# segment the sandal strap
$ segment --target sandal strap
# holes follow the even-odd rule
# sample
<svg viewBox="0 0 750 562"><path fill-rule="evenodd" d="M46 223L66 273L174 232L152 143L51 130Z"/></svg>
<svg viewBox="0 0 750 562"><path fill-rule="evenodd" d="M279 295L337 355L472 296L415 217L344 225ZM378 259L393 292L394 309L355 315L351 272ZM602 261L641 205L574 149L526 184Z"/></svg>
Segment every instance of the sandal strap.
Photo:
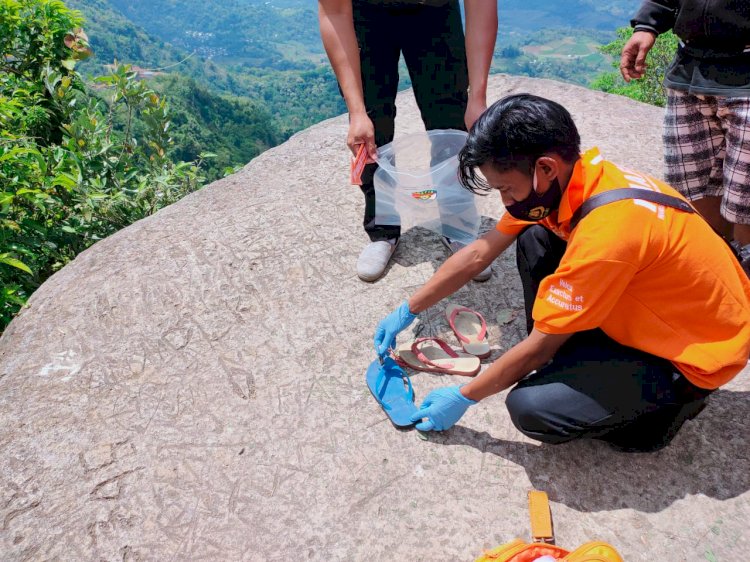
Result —
<svg viewBox="0 0 750 562"><path fill-rule="evenodd" d="M462 312L467 312L473 314L479 318L481 322L481 328L477 338L481 341L484 340L487 333L487 327L486 322L482 314L466 307L456 307L451 313L448 319L451 327L458 339L465 343L470 343L469 339L459 332L455 325L455 319L458 314Z"/></svg>
<svg viewBox="0 0 750 562"><path fill-rule="evenodd" d="M386 410L390 410L391 406L383 402L383 393L385 392L386 386L385 367L381 365L375 384L375 388L377 392L377 399L381 406ZM382 382L382 388L380 387Z"/></svg>
<svg viewBox="0 0 750 562"><path fill-rule="evenodd" d="M396 378L396 376L385 377L386 368L384 364L380 369L375 384L375 388L377 392L377 396L376 397L381 406L386 410L392 410L391 406L383 402L382 397L387 385L388 379ZM408 389L406 392L408 399L413 402L415 397L414 390L409 376L407 376L403 371L399 377L402 381L406 378ZM382 389L380 387L382 381Z"/></svg>
<svg viewBox="0 0 750 562"><path fill-rule="evenodd" d="M421 350L421 344L428 342L435 342L450 358L459 358L458 354L442 339L435 337L425 337L416 339L411 347L412 351L420 361L429 366L437 368L450 369L454 367L455 363L436 363L428 359L426 355Z"/></svg>

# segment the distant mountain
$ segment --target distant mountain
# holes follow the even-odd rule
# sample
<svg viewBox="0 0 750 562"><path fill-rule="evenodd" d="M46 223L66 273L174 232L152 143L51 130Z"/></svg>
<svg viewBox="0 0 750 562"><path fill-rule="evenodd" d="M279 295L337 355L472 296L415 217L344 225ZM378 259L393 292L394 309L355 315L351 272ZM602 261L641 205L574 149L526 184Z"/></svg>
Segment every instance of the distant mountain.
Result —
<svg viewBox="0 0 750 562"><path fill-rule="evenodd" d="M592 0L498 0L499 27L511 30L536 31L559 28L567 29L576 28L582 30L613 31L617 28L629 25L629 20L640 4L640 0L608 0L604 1Z"/></svg>
<svg viewBox="0 0 750 562"><path fill-rule="evenodd" d="M151 34L132 22L115 8L109 0L65 0L66 6L80 11L86 19L84 26L95 56L84 63L82 69L85 73L100 74L104 72L105 65L110 64L116 60L122 63L133 64L150 69L173 69L179 66L180 73L190 76L200 81L211 83L223 90L227 90L228 77L226 72L215 64L207 62L188 52L170 45L157 36Z"/></svg>
<svg viewBox="0 0 750 562"><path fill-rule="evenodd" d="M66 0L65 4L69 7L80 11L84 14L86 21L85 27L97 60L101 65L110 63L115 59L128 62L136 62L145 66L161 66L181 60L185 53L167 44L157 36L148 34L115 9L107 0Z"/></svg>
<svg viewBox="0 0 750 562"><path fill-rule="evenodd" d="M273 68L284 70L292 68L311 68L310 61L321 62L323 51L318 31L316 5L310 0L276 2L251 0L230 0L219 2L208 2L200 0L110 0L111 4L131 20L150 33L174 45L205 57L221 57L239 59L258 67Z"/></svg>

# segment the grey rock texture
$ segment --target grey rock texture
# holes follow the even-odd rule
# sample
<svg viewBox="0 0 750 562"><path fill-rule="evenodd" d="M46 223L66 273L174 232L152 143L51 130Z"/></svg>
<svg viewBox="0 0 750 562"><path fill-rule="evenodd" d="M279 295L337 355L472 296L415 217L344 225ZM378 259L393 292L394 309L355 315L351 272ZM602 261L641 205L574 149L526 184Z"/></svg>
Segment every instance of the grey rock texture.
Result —
<svg viewBox="0 0 750 562"><path fill-rule="evenodd" d="M454 430L422 440L415 431L395 431L366 388L363 371L373 358L372 335L376 322L432 275L446 255L436 236L423 232L407 232L385 279L370 285L356 279L354 264L366 237L360 227L362 199L358 189L347 185L346 116L314 126L251 162L242 170L95 245L43 285L0 340L0 554L1 560L471 560L487 548L528 534L526 491L534 487L550 493L559 545L571 547L596 538L614 543L628 561L741 560L750 549L750 461L747 432L750 411L748 371L715 394L704 414L687 424L670 447L653 455L624 455L594 441L542 447L514 430L499 395L471 409ZM495 76L491 82L491 100L513 92L529 91L559 100L574 113L586 146L597 144L608 159L661 175L661 110L621 98L551 81ZM497 261L491 282L467 286L451 299L485 312L496 358L522 335L520 289L511 252ZM399 97L398 134L421 129L421 123L410 91ZM438 306L426 312L416 330L454 340ZM419 401L433 388L460 382L456 377L419 374L412 377ZM498 197L481 199L485 229L502 213Z"/></svg>

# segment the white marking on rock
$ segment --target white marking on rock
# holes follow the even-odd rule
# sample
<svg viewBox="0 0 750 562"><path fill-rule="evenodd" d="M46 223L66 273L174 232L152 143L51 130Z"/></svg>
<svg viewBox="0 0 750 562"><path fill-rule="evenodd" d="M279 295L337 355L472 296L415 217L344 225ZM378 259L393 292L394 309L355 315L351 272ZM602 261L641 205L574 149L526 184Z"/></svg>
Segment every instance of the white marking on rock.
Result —
<svg viewBox="0 0 750 562"><path fill-rule="evenodd" d="M81 365L75 361L76 352L69 350L68 351L55 354L53 357L53 362L49 363L43 367L39 376L48 377L53 374L61 373L66 374L60 379L63 383L68 381L81 370Z"/></svg>

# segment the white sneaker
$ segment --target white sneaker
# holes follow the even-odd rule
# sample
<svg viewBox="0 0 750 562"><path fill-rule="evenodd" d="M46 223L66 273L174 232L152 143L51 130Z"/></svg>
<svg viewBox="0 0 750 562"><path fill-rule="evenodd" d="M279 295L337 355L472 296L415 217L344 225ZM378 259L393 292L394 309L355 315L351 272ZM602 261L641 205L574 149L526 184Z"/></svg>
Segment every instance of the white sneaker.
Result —
<svg viewBox="0 0 750 562"><path fill-rule="evenodd" d="M398 239L390 239L392 240L371 242L364 248L359 257L357 263L357 274L361 280L371 282L376 280L382 276L398 244Z"/></svg>
<svg viewBox="0 0 750 562"><path fill-rule="evenodd" d="M456 241L444 236L441 236L441 240L444 246L453 254L457 252L466 246L463 242ZM481 272L474 277L474 281L481 282L487 281L492 275L491 263Z"/></svg>

